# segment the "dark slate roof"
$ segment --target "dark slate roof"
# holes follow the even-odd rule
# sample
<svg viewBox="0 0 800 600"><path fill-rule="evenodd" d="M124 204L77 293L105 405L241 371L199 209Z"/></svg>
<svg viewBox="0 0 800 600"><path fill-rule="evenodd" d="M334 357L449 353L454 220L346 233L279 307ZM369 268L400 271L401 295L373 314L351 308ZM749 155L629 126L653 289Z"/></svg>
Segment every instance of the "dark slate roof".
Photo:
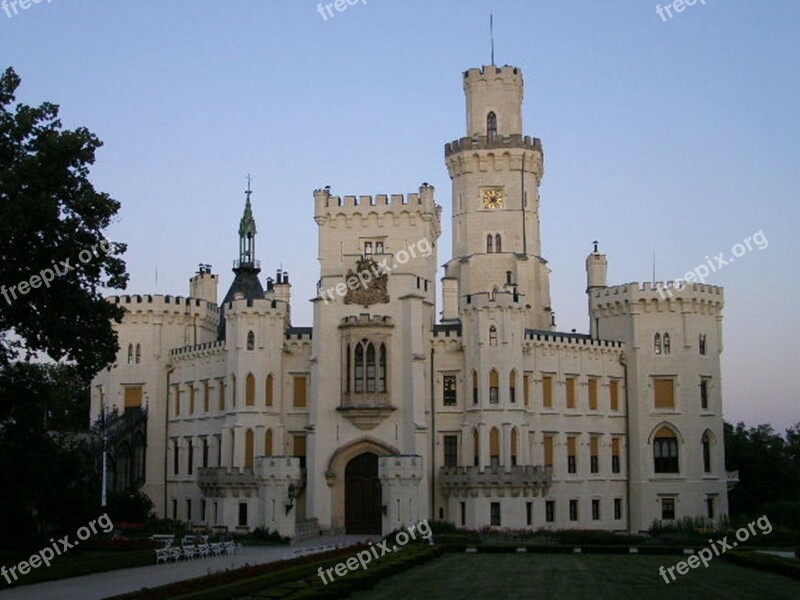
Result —
<svg viewBox="0 0 800 600"><path fill-rule="evenodd" d="M218 339L225 339L226 320L225 319L225 308L227 304L233 300L237 293L241 293L246 300L264 299L264 291L258 276L260 269L252 266L241 266L234 269L235 277L220 307L220 317L218 331Z"/></svg>

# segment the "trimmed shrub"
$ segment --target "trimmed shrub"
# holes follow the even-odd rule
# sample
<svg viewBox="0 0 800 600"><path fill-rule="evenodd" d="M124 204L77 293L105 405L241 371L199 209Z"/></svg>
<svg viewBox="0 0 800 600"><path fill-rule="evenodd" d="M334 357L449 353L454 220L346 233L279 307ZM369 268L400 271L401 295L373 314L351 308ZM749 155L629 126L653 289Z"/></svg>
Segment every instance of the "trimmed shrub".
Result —
<svg viewBox="0 0 800 600"><path fill-rule="evenodd" d="M800 563L794 559L788 559L778 556L750 551L740 551L734 550L721 555L723 559L740 566L749 567L758 570L786 576L800 581Z"/></svg>

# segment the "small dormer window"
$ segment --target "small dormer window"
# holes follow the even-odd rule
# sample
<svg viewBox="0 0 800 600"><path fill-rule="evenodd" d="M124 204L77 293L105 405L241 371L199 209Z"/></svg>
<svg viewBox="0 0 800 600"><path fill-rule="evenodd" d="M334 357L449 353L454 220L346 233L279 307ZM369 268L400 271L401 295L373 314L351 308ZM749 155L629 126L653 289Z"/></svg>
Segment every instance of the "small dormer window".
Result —
<svg viewBox="0 0 800 600"><path fill-rule="evenodd" d="M490 112L487 117L487 138L488 142L492 143L496 140L497 132L497 118L494 112Z"/></svg>

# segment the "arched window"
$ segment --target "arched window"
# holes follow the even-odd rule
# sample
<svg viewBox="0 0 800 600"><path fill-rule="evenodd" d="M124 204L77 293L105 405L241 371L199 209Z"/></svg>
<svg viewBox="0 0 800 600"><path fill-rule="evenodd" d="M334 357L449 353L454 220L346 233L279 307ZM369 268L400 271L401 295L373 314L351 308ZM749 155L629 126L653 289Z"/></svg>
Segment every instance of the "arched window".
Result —
<svg viewBox="0 0 800 600"><path fill-rule="evenodd" d="M479 466L480 462L480 436L478 428L473 428L473 448L474 462L474 466Z"/></svg>
<svg viewBox="0 0 800 600"><path fill-rule="evenodd" d="M500 437L498 428L493 427L490 431L490 437L489 441L490 449L490 466L499 466L500 462Z"/></svg>
<svg viewBox="0 0 800 600"><path fill-rule="evenodd" d="M497 329L495 325L491 325L489 331L489 347L497 347Z"/></svg>
<svg viewBox="0 0 800 600"><path fill-rule="evenodd" d="M496 286L490 290L489 295L489 301L493 302L496 300L497 288Z"/></svg>
<svg viewBox="0 0 800 600"><path fill-rule="evenodd" d="M363 344L357 344L355 350L355 359L354 382L354 391L357 393L363 393L365 388L364 383L364 348Z"/></svg>
<svg viewBox="0 0 800 600"><path fill-rule="evenodd" d="M246 378L246 406L255 406L255 378L250 372Z"/></svg>
<svg viewBox="0 0 800 600"><path fill-rule="evenodd" d="M380 350L378 368L378 375L377 390L383 393L387 391L386 365L387 365L387 353L385 344L381 343Z"/></svg>
<svg viewBox="0 0 800 600"><path fill-rule="evenodd" d="M274 378L272 374L269 374L266 379L265 402L265 406L273 406L274 397L273 399Z"/></svg>
<svg viewBox="0 0 800 600"><path fill-rule="evenodd" d="M489 400L490 404L499 404L499 377L498 373L495 369L491 369L489 376Z"/></svg>
<svg viewBox="0 0 800 600"><path fill-rule="evenodd" d="M265 434L264 453L265 456L273 456L273 434L271 430L272 429L268 429Z"/></svg>
<svg viewBox="0 0 800 600"><path fill-rule="evenodd" d="M367 381L366 392L376 392L375 382L376 384L376 359L375 346L371 343L367 343L366 348Z"/></svg>
<svg viewBox="0 0 800 600"><path fill-rule="evenodd" d="M653 442L654 462L654 469L655 473L679 473L679 458L678 439L674 432L664 425L656 434Z"/></svg>
<svg viewBox="0 0 800 600"><path fill-rule="evenodd" d="M495 252L497 253L501 253L502 251L502 243L501 236L499 233L495 235Z"/></svg>
<svg viewBox="0 0 800 600"><path fill-rule="evenodd" d="M254 350L255 344L255 336L253 331L249 331L247 335L247 350L250 351Z"/></svg>
<svg viewBox="0 0 800 600"><path fill-rule="evenodd" d="M254 465L254 434L252 429L248 429L245 434L245 455L244 468L252 469Z"/></svg>
<svg viewBox="0 0 800 600"><path fill-rule="evenodd" d="M703 459L704 473L711 473L711 440L707 431L702 438L702 453Z"/></svg>
<svg viewBox="0 0 800 600"><path fill-rule="evenodd" d="M141 344L137 344L136 346L135 353L135 363L140 365L141 361Z"/></svg>
<svg viewBox="0 0 800 600"><path fill-rule="evenodd" d="M486 252L490 254L491 253L493 253L493 246L494 238L492 234L488 234L487 237L487 247Z"/></svg>
<svg viewBox="0 0 800 600"><path fill-rule="evenodd" d="M510 271L506 271L506 285L512 285L512 272Z"/></svg>
<svg viewBox="0 0 800 600"><path fill-rule="evenodd" d="M512 467L517 465L518 439L518 432L516 428L512 428L511 433L510 447L511 463Z"/></svg>
<svg viewBox="0 0 800 600"><path fill-rule="evenodd" d="M669 355L670 353L670 337L668 333L665 333L663 337L663 351L664 355Z"/></svg>
<svg viewBox="0 0 800 600"><path fill-rule="evenodd" d="M516 370L511 370L509 377L509 399L511 403L516 403Z"/></svg>
<svg viewBox="0 0 800 600"><path fill-rule="evenodd" d="M487 138L490 143L495 141L497 133L497 118L494 112L489 112L487 119Z"/></svg>
<svg viewBox="0 0 800 600"><path fill-rule="evenodd" d="M133 352L134 352L132 343L131 345L130 343L128 347L127 358L127 363L132 365L133 361Z"/></svg>
<svg viewBox="0 0 800 600"><path fill-rule="evenodd" d="M706 335L704 334L700 334L699 337L699 351L700 355L705 355L706 353Z"/></svg>
<svg viewBox="0 0 800 600"><path fill-rule="evenodd" d="M659 356L662 352L661 335L657 332L654 337L654 353Z"/></svg>
<svg viewBox="0 0 800 600"><path fill-rule="evenodd" d="M472 382L473 400L473 404L477 405L479 398L479 393L478 376L476 371L472 369Z"/></svg>

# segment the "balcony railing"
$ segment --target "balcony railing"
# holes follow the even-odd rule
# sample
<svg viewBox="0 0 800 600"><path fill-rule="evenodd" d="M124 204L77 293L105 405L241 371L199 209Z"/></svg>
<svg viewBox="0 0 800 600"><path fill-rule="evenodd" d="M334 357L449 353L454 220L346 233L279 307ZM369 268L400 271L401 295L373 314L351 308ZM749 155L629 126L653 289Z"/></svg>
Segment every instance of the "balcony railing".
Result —
<svg viewBox="0 0 800 600"><path fill-rule="evenodd" d="M513 466L509 467L491 466L482 468L471 466L460 466L456 467L441 467L439 477L439 482L445 494L461 495L481 490L517 490L524 496L546 493L552 481L552 468L539 466Z"/></svg>

